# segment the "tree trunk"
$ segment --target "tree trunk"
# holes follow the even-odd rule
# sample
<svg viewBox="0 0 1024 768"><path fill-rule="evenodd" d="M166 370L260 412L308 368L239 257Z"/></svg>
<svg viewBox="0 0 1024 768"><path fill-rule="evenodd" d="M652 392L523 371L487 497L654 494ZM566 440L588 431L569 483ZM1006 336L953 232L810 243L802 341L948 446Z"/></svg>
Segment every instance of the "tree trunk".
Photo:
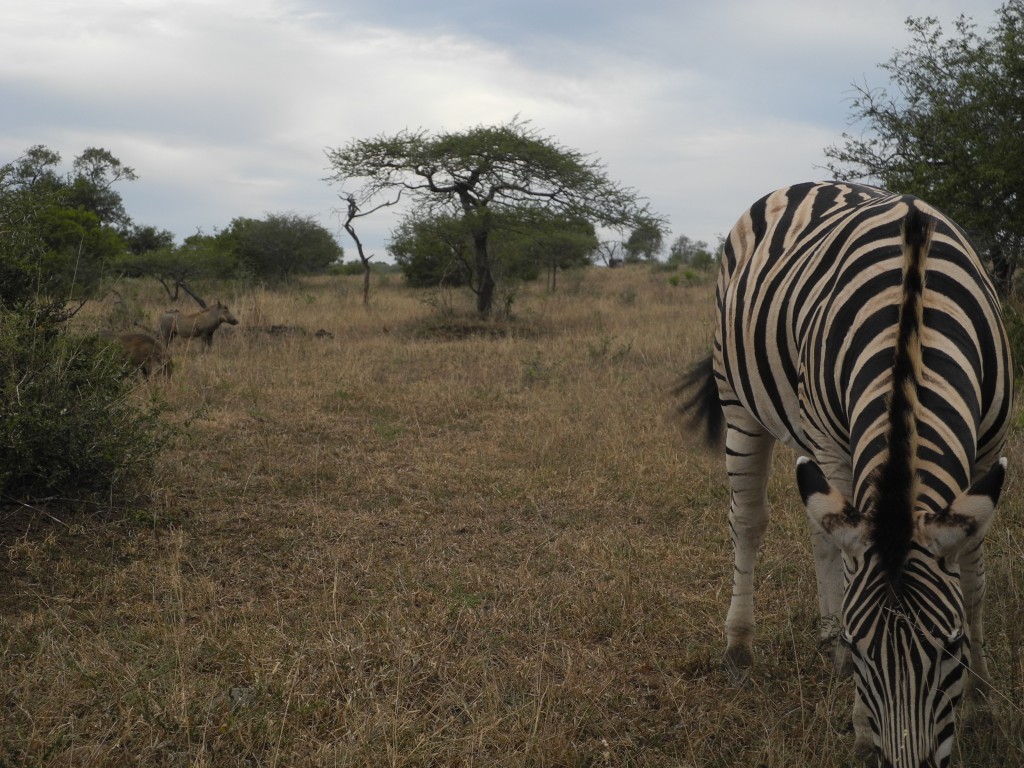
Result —
<svg viewBox="0 0 1024 768"><path fill-rule="evenodd" d="M492 274L490 266L486 232L475 232L473 236L477 277L477 310L480 317L485 318L489 316L492 308L496 284Z"/></svg>
<svg viewBox="0 0 1024 768"><path fill-rule="evenodd" d="M347 198L347 217L343 226L356 244L358 256L363 266L363 301L364 307L368 307L371 281L371 258L365 254L362 243L357 234L352 222L357 218L367 215L382 207L386 207L397 203L400 197L400 193L394 201L386 202L365 213L360 213L355 198L351 194Z"/></svg>
<svg viewBox="0 0 1024 768"><path fill-rule="evenodd" d="M179 286L204 310L208 308L208 306L205 301L192 290L185 281L184 279L179 279L177 282L177 286ZM175 292L175 298L177 298L177 289Z"/></svg>

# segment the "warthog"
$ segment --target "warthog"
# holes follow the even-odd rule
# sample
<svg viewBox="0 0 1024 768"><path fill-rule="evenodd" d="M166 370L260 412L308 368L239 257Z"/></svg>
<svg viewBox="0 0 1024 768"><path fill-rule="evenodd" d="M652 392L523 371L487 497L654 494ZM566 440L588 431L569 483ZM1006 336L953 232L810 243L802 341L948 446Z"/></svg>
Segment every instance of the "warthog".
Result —
<svg viewBox="0 0 1024 768"><path fill-rule="evenodd" d="M174 336L185 338L201 337L207 347L212 346L212 335L222 322L237 326L238 322L227 307L219 301L214 305L197 313L183 314L177 309L168 310L160 317L159 328L160 334L165 344L169 345Z"/></svg>
<svg viewBox="0 0 1024 768"><path fill-rule="evenodd" d="M173 369L173 362L169 353L161 342L151 334L135 332L117 333L105 329L98 334L102 337L116 343L122 347L132 365L147 378L157 373L161 373L169 378Z"/></svg>

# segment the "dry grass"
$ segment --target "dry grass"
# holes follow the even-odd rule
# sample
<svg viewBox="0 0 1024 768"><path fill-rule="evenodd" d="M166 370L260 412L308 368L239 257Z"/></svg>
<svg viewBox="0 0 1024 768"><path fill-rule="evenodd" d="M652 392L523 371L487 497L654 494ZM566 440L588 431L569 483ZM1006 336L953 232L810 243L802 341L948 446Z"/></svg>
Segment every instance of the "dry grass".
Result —
<svg viewBox="0 0 1024 768"><path fill-rule="evenodd" d="M154 480L153 506L116 519L56 522L42 515L4 520L0 574L0 765L314 766L840 766L850 764L850 682L835 680L816 644L816 598L806 525L792 481L792 455L780 449L771 490L775 520L761 560L756 674L747 689L734 689L719 669L731 569L722 460L681 435L669 420L669 388L684 366L707 351L713 305L710 286L671 286L663 273L597 270L566 280L554 296L532 287L516 297L516 321L463 333L441 311L469 304L467 297L413 293L393 282L375 285L371 309L361 306L358 280L316 279L290 291L221 295L242 322L217 334L212 352L175 345L176 377L159 388L182 432ZM990 544L989 646L999 706L992 726L963 733L963 766L1019 765L1024 735L1024 661L1019 614L1024 605L1024 516L1018 482L1011 480ZM154 321L165 300L149 286L128 284L122 289ZM274 337L251 328L272 323L308 330ZM81 322L96 327L110 308L100 306ZM1019 429L1008 452L1021 457Z"/></svg>

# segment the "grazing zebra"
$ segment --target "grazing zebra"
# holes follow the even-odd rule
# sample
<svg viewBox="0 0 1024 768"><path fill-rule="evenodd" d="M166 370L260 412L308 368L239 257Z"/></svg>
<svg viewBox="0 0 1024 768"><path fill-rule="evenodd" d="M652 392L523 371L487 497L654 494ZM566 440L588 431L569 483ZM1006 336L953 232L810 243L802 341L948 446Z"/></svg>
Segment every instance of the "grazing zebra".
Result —
<svg viewBox="0 0 1024 768"><path fill-rule="evenodd" d="M854 184L806 183L775 191L754 204L738 221L725 244L717 290L718 319L713 354L687 375L677 393L696 390L681 407L705 422L712 441L726 425L726 462L731 492L729 519L734 550L733 592L726 622L726 667L741 680L752 665L754 563L768 523L766 491L773 448L777 440L813 457L798 459L797 480L810 522L824 639L838 638L837 664L856 673L854 712L856 754L884 766L947 766L952 755L955 709L965 690L987 679L981 608L984 585L982 543L1004 480L1006 459L998 459L1008 425L1012 388L1008 345L995 292L961 228L919 199Z"/></svg>

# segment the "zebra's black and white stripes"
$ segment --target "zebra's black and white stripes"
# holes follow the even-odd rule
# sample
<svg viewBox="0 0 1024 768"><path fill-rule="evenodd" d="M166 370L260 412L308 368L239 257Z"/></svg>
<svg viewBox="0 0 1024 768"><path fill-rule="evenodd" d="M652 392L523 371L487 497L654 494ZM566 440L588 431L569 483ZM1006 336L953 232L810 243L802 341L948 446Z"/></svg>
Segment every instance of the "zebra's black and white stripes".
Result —
<svg viewBox="0 0 1024 768"><path fill-rule="evenodd" d="M728 667L741 677L752 663L754 561L768 523L766 490L773 447L778 440L814 458L798 462L798 483L810 519L823 632L841 639L837 659L851 659L858 682L854 716L857 752L890 766L946 766L951 756L955 707L969 681L968 663L976 681L986 677L981 610L984 580L982 541L1002 485L1006 460L997 461L1008 425L1012 390L1009 350L995 293L971 244L958 226L919 199L860 185L811 182L776 191L755 203L740 219L726 240L717 290L718 322L712 358L696 368L684 385L700 387L688 404L708 420L710 434L725 415L726 463L731 488L729 518L735 558L732 598L726 622Z"/></svg>

